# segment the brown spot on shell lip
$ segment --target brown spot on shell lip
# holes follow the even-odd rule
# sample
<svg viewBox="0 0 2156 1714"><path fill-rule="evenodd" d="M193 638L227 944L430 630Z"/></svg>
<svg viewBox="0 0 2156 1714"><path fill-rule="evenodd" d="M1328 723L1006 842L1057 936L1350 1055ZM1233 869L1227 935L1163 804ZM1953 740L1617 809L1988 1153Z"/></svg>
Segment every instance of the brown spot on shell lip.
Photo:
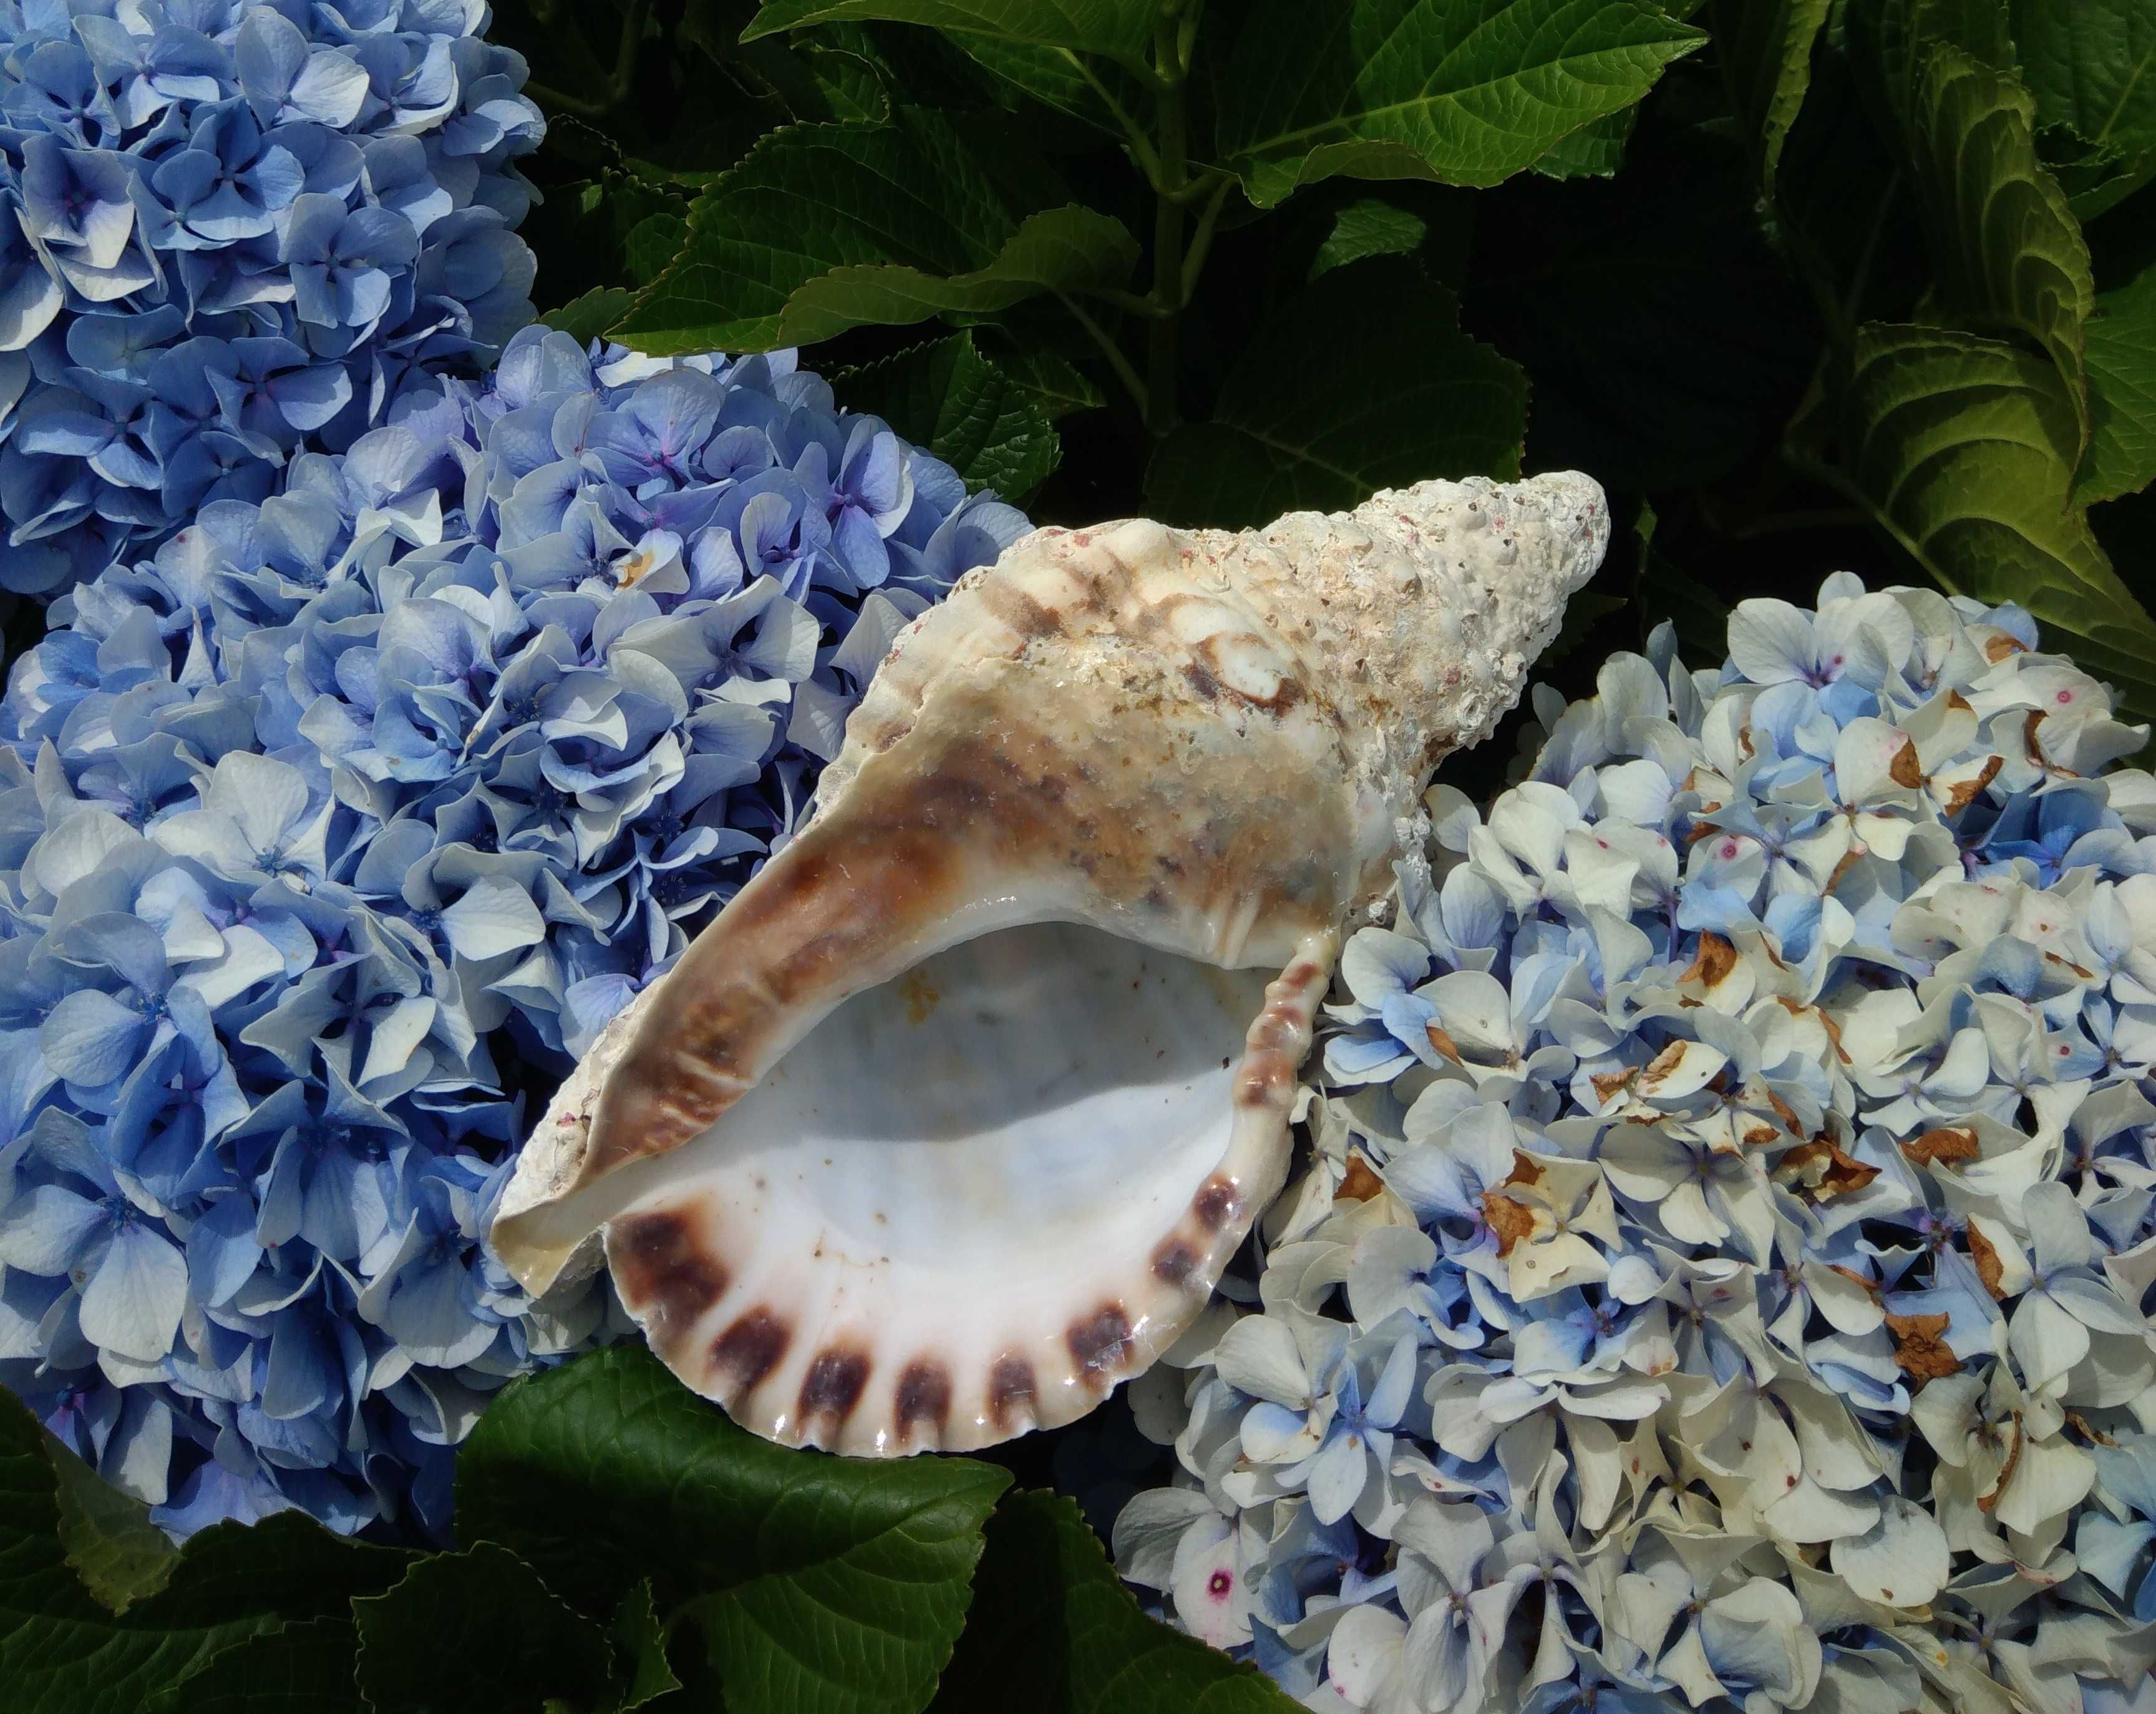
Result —
<svg viewBox="0 0 2156 1714"><path fill-rule="evenodd" d="M1106 1379L1110 1371L1122 1367L1130 1358L1132 1345L1132 1329L1122 1304L1112 1301L1101 1306L1090 1316L1073 1322L1066 1331L1065 1343L1087 1382L1096 1383Z"/></svg>
<svg viewBox="0 0 2156 1714"><path fill-rule="evenodd" d="M791 1339L791 1328L767 1306L757 1306L734 1321L716 1340L711 1348L711 1367L715 1375L723 1374L733 1383L727 1397L735 1399L752 1393L783 1359Z"/></svg>
<svg viewBox="0 0 2156 1714"><path fill-rule="evenodd" d="M1203 1258L1190 1244L1178 1239L1171 1239L1155 1252L1152 1270L1156 1276L1170 1286L1180 1288L1187 1286L1199 1268Z"/></svg>
<svg viewBox="0 0 2156 1714"><path fill-rule="evenodd" d="M702 1245L694 1219L678 1209L621 1217L611 1224L606 1246L617 1286L626 1308L651 1316L654 1342L679 1337L714 1306L724 1294L730 1280L727 1270Z"/></svg>
<svg viewBox="0 0 2156 1714"><path fill-rule="evenodd" d="M916 1425L924 1420L933 1424L939 1437L947 1425L952 1399L952 1381L949 1372L942 1363L926 1358L912 1361L901 1373L895 1393L895 1414L898 1440L904 1445L913 1438Z"/></svg>
<svg viewBox="0 0 2156 1714"><path fill-rule="evenodd" d="M998 1431L1008 1432L1020 1405L1031 1411L1037 1395L1037 1384L1032 1364L1022 1357L1012 1354L999 1357L991 1370L987 1402L989 1417Z"/></svg>
<svg viewBox="0 0 2156 1714"><path fill-rule="evenodd" d="M1204 1185L1194 1200L1192 1209L1198 1220L1207 1230L1218 1232L1229 1223L1240 1207L1240 1198L1235 1186L1225 1178L1215 1177Z"/></svg>
<svg viewBox="0 0 2156 1714"><path fill-rule="evenodd" d="M844 1423L857 1406L870 1373L870 1359L860 1350L834 1347L820 1352L810 1364L799 1393L798 1407L804 1425L826 1417L834 1426Z"/></svg>

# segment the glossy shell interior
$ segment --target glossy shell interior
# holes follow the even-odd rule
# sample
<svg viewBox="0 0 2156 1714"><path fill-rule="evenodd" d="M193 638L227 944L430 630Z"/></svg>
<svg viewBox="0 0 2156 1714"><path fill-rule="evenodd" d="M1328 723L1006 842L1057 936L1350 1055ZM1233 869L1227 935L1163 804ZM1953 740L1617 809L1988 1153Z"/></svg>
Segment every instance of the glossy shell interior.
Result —
<svg viewBox="0 0 2156 1714"><path fill-rule="evenodd" d="M1079 1417L1178 1331L1283 1172L1286 1129L1270 1100L1270 1060L1302 1051L1322 979L1314 964L1295 981L1218 968L1083 926L1051 922L1003 929L952 947L839 1005L714 1125L680 1149L624 1170L614 1181L634 1195L607 1227L607 1255L624 1302L682 1378L767 1439L871 1454L973 1448Z"/></svg>

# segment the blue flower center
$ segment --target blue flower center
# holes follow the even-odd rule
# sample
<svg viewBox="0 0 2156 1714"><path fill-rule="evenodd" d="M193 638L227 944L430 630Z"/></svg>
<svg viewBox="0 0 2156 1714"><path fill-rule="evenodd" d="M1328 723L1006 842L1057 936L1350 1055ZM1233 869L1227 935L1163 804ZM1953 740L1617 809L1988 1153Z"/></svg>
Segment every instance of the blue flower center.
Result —
<svg viewBox="0 0 2156 1714"><path fill-rule="evenodd" d="M532 790L531 804L535 815L542 824L551 828L560 828L568 819L569 798L550 783L542 780Z"/></svg>

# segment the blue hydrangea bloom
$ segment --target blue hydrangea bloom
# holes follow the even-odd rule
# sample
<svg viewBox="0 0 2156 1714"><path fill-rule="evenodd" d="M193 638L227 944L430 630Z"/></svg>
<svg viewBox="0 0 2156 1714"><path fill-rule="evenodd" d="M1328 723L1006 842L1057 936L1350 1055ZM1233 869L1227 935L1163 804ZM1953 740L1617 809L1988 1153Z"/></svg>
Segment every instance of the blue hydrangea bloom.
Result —
<svg viewBox="0 0 2156 1714"><path fill-rule="evenodd" d="M537 1096L794 827L865 679L899 629L1028 526L873 418L845 414L788 354L656 362L534 327L512 338L492 382L410 393L344 454L298 453L264 500L216 499L149 557L110 567L53 603L54 630L18 662L0 706L0 1378L99 1470L149 1501L175 1532L294 1505L347 1531L382 1520L439 1533L446 1521L451 1450L506 1379L608 1333L611 1307L588 1290L531 1302L480 1244L522 1132L518 1075Z"/></svg>
<svg viewBox="0 0 2156 1714"><path fill-rule="evenodd" d="M388 0L343 9L299 0L209 0L115 7L110 0L0 0L0 588L51 596L121 558L147 551L210 500L265 499L298 449L342 449L436 372L477 373L531 314L532 257L514 232L534 193L512 163L537 146L543 130L519 55L479 39L486 9L463 0Z"/></svg>
<svg viewBox="0 0 2156 1714"><path fill-rule="evenodd" d="M1219 1303L1135 1389L1138 1422L1177 1452L1177 1484L1133 1499L1116 1527L1119 1563L1195 1634L1250 1658L1307 1706L1450 1714L1492 1707L1740 1710L2141 1707L2156 1644L2156 777L2114 766L2147 736L2112 720L2105 687L2038 646L2026 613L1835 577L1812 613L1763 599L1738 606L1719 671L1687 671L1666 628L1572 706L1537 692L1538 741L1488 813L1435 788L1427 846L1401 864L1390 920L1350 939L1308 1109L1312 1148L1300 1187L1266 1221L1255 1291Z"/></svg>

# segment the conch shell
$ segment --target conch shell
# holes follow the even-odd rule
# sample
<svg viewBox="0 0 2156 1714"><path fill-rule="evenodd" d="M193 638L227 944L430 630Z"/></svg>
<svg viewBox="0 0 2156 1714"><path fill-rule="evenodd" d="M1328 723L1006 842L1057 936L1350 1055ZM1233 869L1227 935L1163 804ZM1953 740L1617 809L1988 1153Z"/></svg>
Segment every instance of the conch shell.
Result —
<svg viewBox="0 0 2156 1714"><path fill-rule="evenodd" d="M601 1037L534 1132L490 1232L497 1253L529 1290L593 1265L597 1234L624 1303L677 1376L767 1439L870 1455L974 1448L1076 1418L1152 1360L1189 1321L1285 1173L1297 1073L1349 915L1381 896L1436 761L1489 732L1608 544L1604 497L1589 478L1563 473L1517 484L1427 482L1332 516L1292 513L1263 531L1180 531L1145 521L1034 532L897 637L821 783L817 815Z"/></svg>

